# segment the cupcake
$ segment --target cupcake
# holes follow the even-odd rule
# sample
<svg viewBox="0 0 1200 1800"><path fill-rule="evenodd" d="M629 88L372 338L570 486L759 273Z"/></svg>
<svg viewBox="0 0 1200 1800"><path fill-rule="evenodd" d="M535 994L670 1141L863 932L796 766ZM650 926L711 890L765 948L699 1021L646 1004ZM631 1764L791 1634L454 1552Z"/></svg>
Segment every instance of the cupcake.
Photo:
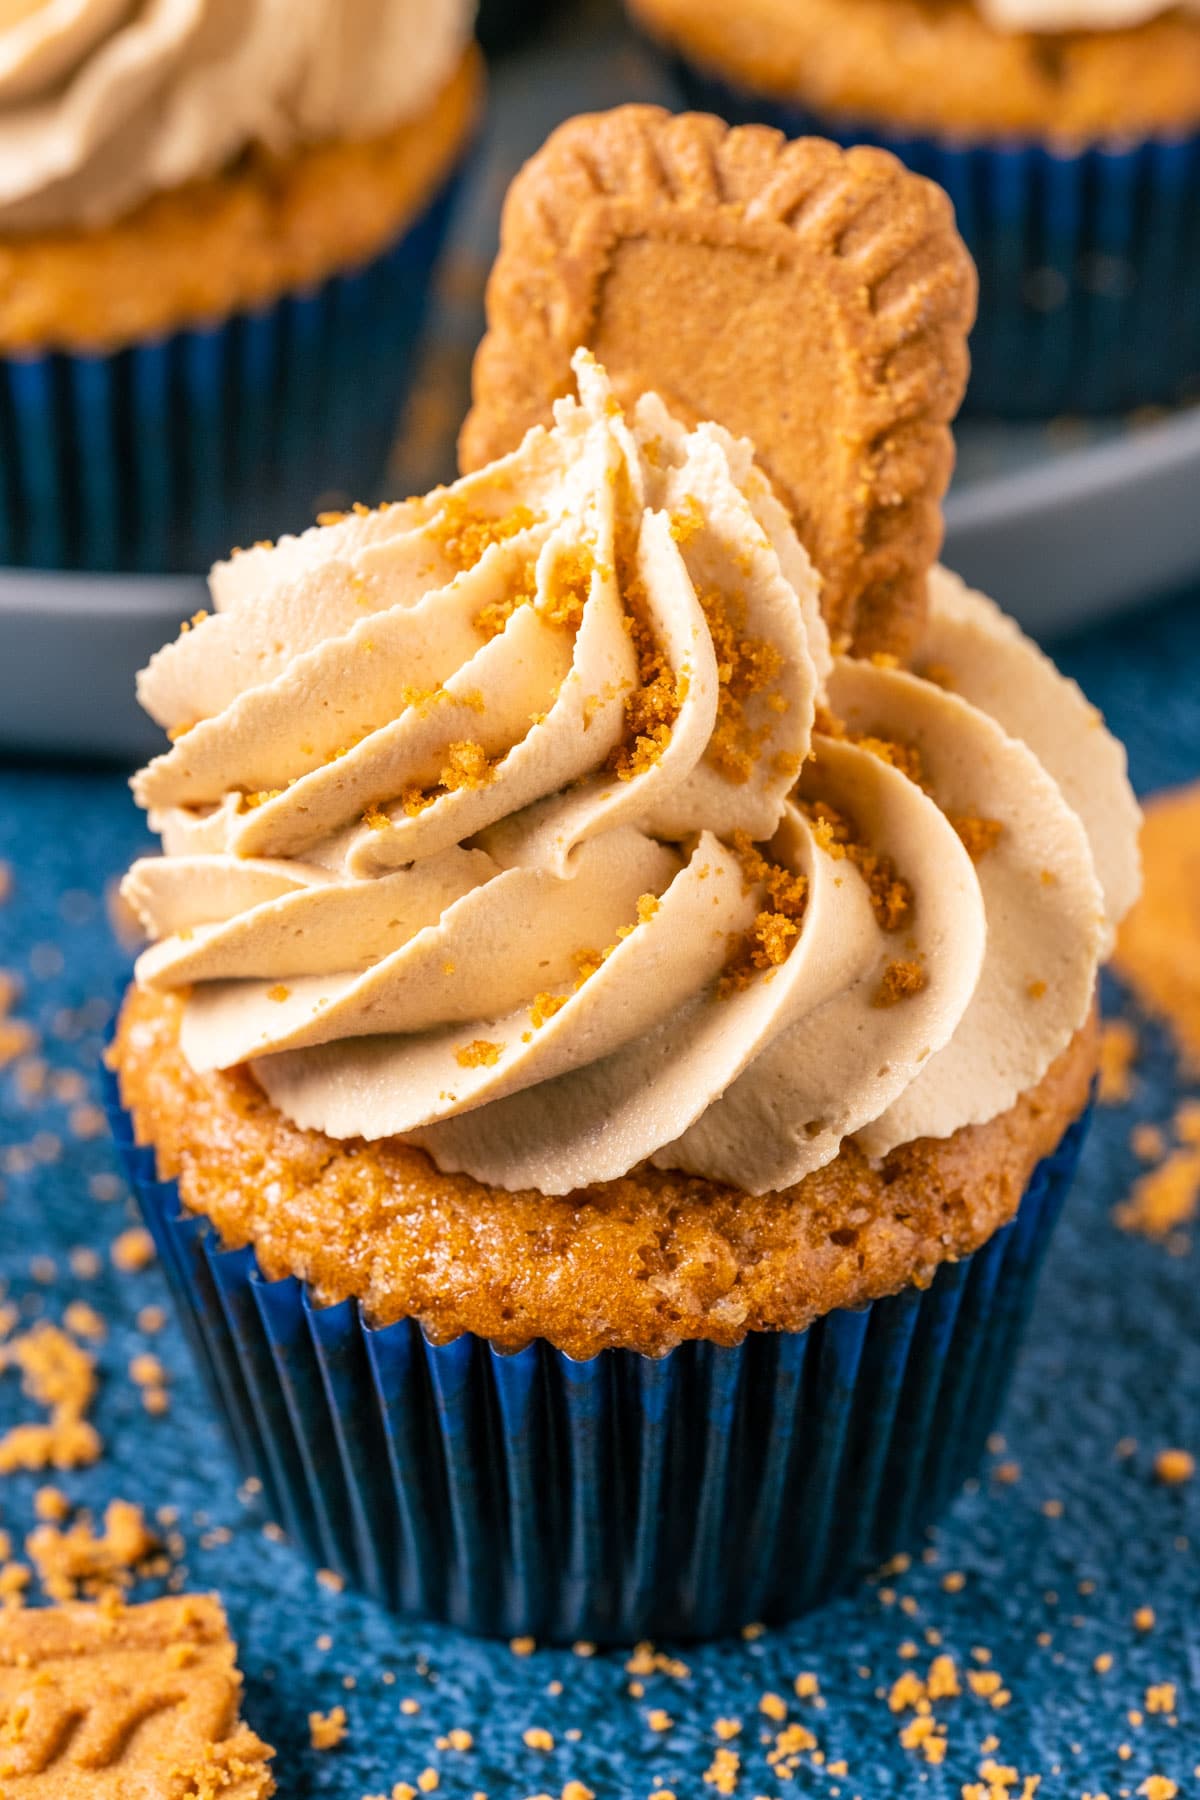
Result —
<svg viewBox="0 0 1200 1800"><path fill-rule="evenodd" d="M812 130L841 141L882 144L948 189L981 277L982 304L974 344L970 408L1000 416L1048 417L1062 411L1115 412L1151 403L1170 404L1200 395L1200 7L1155 0L777 0L750 0L732 16L719 0L630 0L632 12L671 56L689 102L742 122L760 120L795 136Z"/></svg>
<svg viewBox="0 0 1200 1800"><path fill-rule="evenodd" d="M199 573L233 544L309 523L323 495L377 493L410 374L413 343L481 96L469 0L419 7L407 0L291 8L266 0L231 9L205 0L155 0L137 8L115 0L25 0L0 16L0 566Z"/></svg>
<svg viewBox="0 0 1200 1800"><path fill-rule="evenodd" d="M165 852L136 863L123 889L149 934L109 1057L113 1122L188 1325L247 1469L309 1553L392 1606L487 1632L605 1640L714 1633L793 1614L918 1537L976 1464L1004 1388L1040 1255L1074 1165L1096 1064L1095 974L1137 885L1136 816L1120 750L1080 694L991 603L933 565L947 438L974 285L944 197L888 157L628 107L560 130L512 189L457 485L237 555L212 571L215 611L151 661L139 697L172 742L134 781Z"/></svg>

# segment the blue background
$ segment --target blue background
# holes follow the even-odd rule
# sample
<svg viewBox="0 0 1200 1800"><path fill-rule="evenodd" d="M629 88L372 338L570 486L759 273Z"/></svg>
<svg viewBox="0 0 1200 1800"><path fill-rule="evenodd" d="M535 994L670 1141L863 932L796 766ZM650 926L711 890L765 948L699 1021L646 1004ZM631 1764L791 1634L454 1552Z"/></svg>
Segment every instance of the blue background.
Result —
<svg viewBox="0 0 1200 1800"><path fill-rule="evenodd" d="M359 1800L435 1766L447 1800L522 1800L580 1779L603 1800L644 1800L657 1783L703 1797L718 1716L742 1718L740 1796L955 1796L977 1776L983 1739L997 1735L996 1760L1042 1780L1043 1797L1133 1794L1151 1772L1174 1778L1183 1794L1200 1794L1200 1597L1194 1541L1200 1534L1200 1481L1167 1489L1153 1479L1153 1453L1170 1444L1200 1450L1200 1315L1196 1259L1120 1233L1110 1215L1139 1169L1127 1142L1134 1119L1167 1120L1185 1090L1164 1034L1143 1022L1134 1102L1099 1114L1043 1280L1036 1315L1002 1427L1022 1477L1009 1486L988 1475L959 1502L922 1562L884 1589L877 1583L784 1631L683 1651L688 1676L650 1675L635 1699L623 1655L517 1654L440 1629L399 1625L354 1595L327 1593L289 1547L263 1535L263 1516L238 1501L231 1460L172 1328L148 1341L133 1324L139 1307L167 1299L159 1270L78 1279L68 1268L72 1246L104 1247L129 1223L126 1198L94 1199L88 1178L116 1172L108 1141L73 1135L65 1105L22 1100L12 1068L0 1075L0 1272L25 1315L59 1318L71 1297L85 1297L109 1318L95 1418L106 1444L98 1466L57 1478L71 1497L98 1511L109 1496L180 1508L189 1585L221 1591L242 1647L249 1718L277 1748L281 1793ZM0 909L0 967L18 973L27 991L17 1010L38 1027L50 1065L94 1074L105 1019L127 955L112 938L101 895L146 840L121 774L109 770L0 767L0 856L12 866L14 891ZM1200 775L1200 607L1193 595L1056 648L1129 744L1134 778L1142 793ZM898 1744L899 1725L880 1696L907 1666L923 1672L938 1648L969 1668L974 1648L988 1651L1013 1699L1000 1711L972 1693L936 1706L949 1731L946 1762L934 1768ZM804 1757L793 1781L779 1782L766 1765L758 1700L775 1689L849 1774L835 1777ZM171 1412L147 1418L127 1363L146 1347L171 1368ZM34 1477L0 1477L0 1523L20 1538L33 1523ZM308 1747L307 1713L342 1703L350 1720L345 1745L322 1754ZM1154 1716L1135 1728L1125 1714L1160 1680L1178 1684L1177 1724ZM0 1426L35 1415L11 1373L0 1380ZM791 1682L800 1670L818 1675L824 1706L795 1700ZM437 1751L435 1739L457 1725L474 1734L471 1752ZM9 1152L37 1135L42 1160L22 1173ZM529 1750L521 1738L529 1725L553 1732L554 1752ZM50 1254L58 1267L53 1283L36 1280L30 1259ZM1139 1634L1130 1615L1144 1604L1155 1608L1156 1628ZM646 1722L651 1707L668 1711L674 1728L659 1735ZM942 1587L947 1571L966 1575L960 1592ZM1125 1436L1139 1443L1132 1458L1113 1455ZM910 1638L921 1648L915 1664L898 1654ZM1114 1657L1108 1675L1092 1668L1101 1652ZM419 1714L400 1713L402 1696L419 1699ZM228 1542L204 1541L214 1526L229 1529ZM1108 1010L1128 1005L1113 985Z"/></svg>

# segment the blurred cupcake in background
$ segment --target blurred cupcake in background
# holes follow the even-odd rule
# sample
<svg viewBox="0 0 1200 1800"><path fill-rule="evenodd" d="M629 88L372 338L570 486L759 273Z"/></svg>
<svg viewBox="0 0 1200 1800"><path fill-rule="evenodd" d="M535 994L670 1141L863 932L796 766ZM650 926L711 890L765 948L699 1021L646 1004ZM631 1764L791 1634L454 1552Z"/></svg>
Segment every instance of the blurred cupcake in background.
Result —
<svg viewBox="0 0 1200 1800"><path fill-rule="evenodd" d="M228 544L307 522L328 494L377 492L410 374L413 345L456 184L480 109L481 81L470 0L249 0L237 7L201 0L0 0L0 566L199 572Z"/></svg>
<svg viewBox="0 0 1200 1800"><path fill-rule="evenodd" d="M1151 0L745 0L734 12L718 0L629 0L634 15L672 56L688 102L736 121L767 121L793 136L807 132L886 145L948 190L980 273L981 303L967 406L1002 416L1047 416L1063 410L1102 412L1183 400L1200 393L1200 6Z"/></svg>

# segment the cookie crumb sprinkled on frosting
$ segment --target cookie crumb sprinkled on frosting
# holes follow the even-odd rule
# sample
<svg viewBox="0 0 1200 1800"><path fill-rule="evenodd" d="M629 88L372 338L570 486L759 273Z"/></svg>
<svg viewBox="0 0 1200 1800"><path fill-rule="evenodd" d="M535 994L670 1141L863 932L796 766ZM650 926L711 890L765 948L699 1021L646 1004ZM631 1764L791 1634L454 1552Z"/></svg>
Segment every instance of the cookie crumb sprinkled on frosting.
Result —
<svg viewBox="0 0 1200 1800"><path fill-rule="evenodd" d="M455 1051L455 1060L462 1068L491 1067L497 1063L504 1050L504 1045L484 1039L477 1039Z"/></svg>

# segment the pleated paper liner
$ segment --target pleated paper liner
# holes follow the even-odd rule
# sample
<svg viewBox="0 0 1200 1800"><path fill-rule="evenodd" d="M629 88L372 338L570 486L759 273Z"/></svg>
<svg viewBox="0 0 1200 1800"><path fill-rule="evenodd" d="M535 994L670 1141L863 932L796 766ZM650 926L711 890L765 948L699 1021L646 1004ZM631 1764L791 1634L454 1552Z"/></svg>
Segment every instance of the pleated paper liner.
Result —
<svg viewBox="0 0 1200 1800"><path fill-rule="evenodd" d="M106 1097L115 1136L211 1396L226 1421L243 1475L259 1477L272 1513L310 1557L399 1614L439 1619L479 1634L606 1642L721 1636L751 1621L780 1622L801 1613L894 1553L914 1546L978 1465L999 1409L1050 1234L1074 1171L1088 1116L1080 1118L1034 1174L1016 1217L971 1258L941 1267L927 1291L912 1288L857 1311L835 1311L801 1334L752 1334L736 1349L689 1341L659 1360L614 1350L577 1362L540 1341L510 1356L469 1335L435 1347L411 1320L373 1329L353 1301L321 1308L296 1279L265 1280L250 1248L223 1251L208 1221L184 1211L176 1183L156 1179L153 1151L137 1146L113 1078L106 1074Z"/></svg>
<svg viewBox="0 0 1200 1800"><path fill-rule="evenodd" d="M400 240L370 264L207 328L187 330L107 354L0 358L0 566L130 573L202 573L234 547L308 527L319 505L377 498L414 368L414 354L434 270L460 181L461 165Z"/></svg>
<svg viewBox="0 0 1200 1800"><path fill-rule="evenodd" d="M1063 413L1121 413L1147 405L1168 405L1200 397L1200 134L1152 140L1133 146L1054 150L1029 141L998 145L883 131L877 125L849 124L731 85L710 70L677 58L671 63L688 107L716 113L732 123L766 122L791 136L820 135L839 142L879 144L947 190L955 206L958 226L980 269L980 315L971 339L972 374L964 411L1004 418L1048 418Z"/></svg>

